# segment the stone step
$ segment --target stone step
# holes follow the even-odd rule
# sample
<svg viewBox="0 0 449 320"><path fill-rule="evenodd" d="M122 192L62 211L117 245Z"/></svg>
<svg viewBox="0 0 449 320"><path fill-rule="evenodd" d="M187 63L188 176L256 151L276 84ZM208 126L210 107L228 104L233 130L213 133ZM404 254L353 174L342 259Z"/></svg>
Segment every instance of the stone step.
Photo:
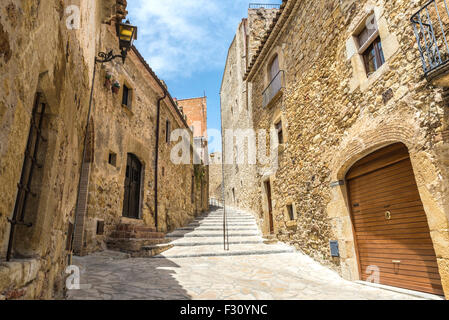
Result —
<svg viewBox="0 0 449 320"><path fill-rule="evenodd" d="M209 239L206 240L208 241L188 242L177 242L175 241L171 243L173 246L178 247L186 247L207 246L223 246L223 240L219 241L213 241ZM230 245L247 244L260 244L264 242L260 240L245 240L239 241L231 240L230 238L229 243Z"/></svg>
<svg viewBox="0 0 449 320"><path fill-rule="evenodd" d="M189 224L188 227L204 227L223 227L223 224L209 223L203 223L201 224ZM257 224L252 223L238 224L232 223L228 223L227 226L230 227L234 226L245 227L252 227L257 228Z"/></svg>
<svg viewBox="0 0 449 320"><path fill-rule="evenodd" d="M158 245L143 246L141 250L138 252L134 254L132 254L132 257L152 257L160 254L174 247L172 244L156 244Z"/></svg>
<svg viewBox="0 0 449 320"><path fill-rule="evenodd" d="M223 231L223 226L219 227L203 226L200 226L196 227L189 227L179 228L175 230L186 231ZM247 231L253 231L257 232L258 230L257 228L253 227L252 228L244 226L228 226L227 230L232 231L232 230Z"/></svg>
<svg viewBox="0 0 449 320"><path fill-rule="evenodd" d="M157 232L155 228L142 225L128 224L122 224L124 223L117 225L117 231L128 231L147 232Z"/></svg>
<svg viewBox="0 0 449 320"><path fill-rule="evenodd" d="M212 237L210 238L219 237L223 237L223 233L222 232L220 233L178 233L173 233L166 236L166 238L170 239L173 238L181 238L185 237L186 238L194 238L198 237L201 238L205 238ZM256 236L260 236L260 234L258 233L233 233L229 232L229 237L237 237Z"/></svg>
<svg viewBox="0 0 449 320"><path fill-rule="evenodd" d="M149 239L107 239L107 245L108 249L121 251L122 252L128 252L126 253L136 252L141 250L143 246L155 245L160 244L167 244L169 241L169 239L157 239L151 238Z"/></svg>
<svg viewBox="0 0 449 320"><path fill-rule="evenodd" d="M256 220L252 219L227 219L227 222L229 223L233 222L231 223L256 223ZM192 222L206 222L223 223L223 219L207 219L199 220L197 219Z"/></svg>
<svg viewBox="0 0 449 320"><path fill-rule="evenodd" d="M163 239L165 235L163 233L157 232L139 231L133 230L135 231L115 231L109 236L113 239L132 239L130 238L139 239Z"/></svg>
<svg viewBox="0 0 449 320"><path fill-rule="evenodd" d="M191 243L206 243L211 242L215 243L219 242L222 243L223 241L223 234L221 238L212 237L214 238L201 237L173 238L172 238L170 243L176 245L179 243L187 245ZM242 243L246 241L253 243L260 243L264 240L258 234L257 236L235 237L229 237L229 241L232 241L236 243Z"/></svg>
<svg viewBox="0 0 449 320"><path fill-rule="evenodd" d="M170 250L153 258L182 258L205 257L228 256L259 255L277 254L294 252L294 249L284 245L268 246L261 244L246 244L230 245L229 251L225 251L222 244L218 245L208 245L192 247L187 250L180 246L176 246Z"/></svg>

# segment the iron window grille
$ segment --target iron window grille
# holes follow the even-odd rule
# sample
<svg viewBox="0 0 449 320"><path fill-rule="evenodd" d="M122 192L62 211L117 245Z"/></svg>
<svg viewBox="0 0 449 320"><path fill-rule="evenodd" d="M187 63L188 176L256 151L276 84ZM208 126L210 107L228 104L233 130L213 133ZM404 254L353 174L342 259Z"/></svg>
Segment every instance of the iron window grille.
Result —
<svg viewBox="0 0 449 320"><path fill-rule="evenodd" d="M423 67L424 72L426 76L431 72L445 65L449 62L449 46L447 40L447 28L449 24L449 10L446 0L431 0L424 5L420 10L413 15L411 19Z"/></svg>

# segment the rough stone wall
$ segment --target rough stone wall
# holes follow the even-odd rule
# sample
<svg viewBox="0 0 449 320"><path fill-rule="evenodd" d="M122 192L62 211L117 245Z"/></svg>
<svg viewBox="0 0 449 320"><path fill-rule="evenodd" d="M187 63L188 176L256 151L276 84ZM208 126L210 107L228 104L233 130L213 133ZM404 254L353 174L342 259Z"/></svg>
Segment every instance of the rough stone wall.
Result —
<svg viewBox="0 0 449 320"><path fill-rule="evenodd" d="M249 141L238 139L247 137L246 130L252 130L254 126L252 117L253 109L249 94L251 88L244 79L245 72L262 39L265 35L277 10L251 9L248 12L248 19L243 19L239 25L234 39L229 49L222 82L221 93L222 123L224 135L223 143L224 177L225 198L226 206L234 207L253 212L261 212L261 202L254 200L260 197L260 188L255 165L248 162L247 152ZM244 155L243 159L239 155Z"/></svg>
<svg viewBox="0 0 449 320"><path fill-rule="evenodd" d="M223 184L222 183L223 179L222 172L222 156L221 152L216 152L211 154L210 153L209 162L209 190L210 198L218 200L223 200L222 188Z"/></svg>
<svg viewBox="0 0 449 320"><path fill-rule="evenodd" d="M443 131L447 129L448 114L441 88L432 87L424 78L412 26L409 19L426 1L411 2L402 0L388 1L295 1L289 0L287 6L293 12L281 27L279 36L271 44L248 76L252 86L253 119L255 128L268 130L277 115L282 114L288 139L279 156L279 168L272 176L275 233L279 239L290 243L319 261L334 268L350 279L358 279L358 273L350 217L346 203L345 186L330 188L331 181L344 180L346 172L357 160L383 146L401 141L409 148L418 186L428 219L444 287L447 295L449 291L449 255L447 251L449 244L448 228L449 208L447 193L449 182L448 167L449 147ZM374 11L379 24L379 30L386 57L386 64L369 78L360 72L350 54L349 42L358 24ZM281 98L268 108L262 108L262 93L266 86L266 71L270 59L276 52L281 56L281 67L286 73L286 87ZM329 240L339 240L341 258L332 260L329 251ZM290 202L295 203L297 216L294 222L289 221L285 207ZM253 201L258 202L261 198L255 197Z"/></svg>
<svg viewBox="0 0 449 320"><path fill-rule="evenodd" d="M84 240L85 244L84 253L86 254L104 249L106 240L120 222L143 223L148 226L155 227L155 200L154 196L155 178L155 156L157 109L157 102L164 94L160 85L147 69L135 52L131 51L128 55L125 65L119 60L106 64L99 70L94 99L95 108L94 113L94 162L90 176L87 220ZM187 224L200 212L207 209L206 205L191 201L191 182L194 171L193 164L175 164L170 160L171 151L176 142L166 143L166 121L170 121L170 130L186 129L192 140L192 134L176 110L176 106L167 97L161 104L160 121L158 185L158 231L167 232ZM134 154L143 165L142 173L141 220L123 218L124 185L128 153ZM117 43L114 27L104 26L102 30L102 45L104 50L116 49ZM120 91L114 95L110 87L105 86L107 73L112 75L112 82L116 80L122 85ZM124 84L131 89L131 107L122 105L123 89ZM105 221L105 234L96 235L97 220ZM110 153L116 154L116 166L108 163ZM195 189L195 199L201 199L198 183Z"/></svg>
<svg viewBox="0 0 449 320"><path fill-rule="evenodd" d="M247 49L248 59L247 61L251 61L253 57L256 53L262 41L265 36L267 31L272 23L279 9L268 9L260 8L258 9L249 9L248 12L247 25L245 26L247 30L248 41L248 45Z"/></svg>
<svg viewBox="0 0 449 320"><path fill-rule="evenodd" d="M82 43L87 41L95 46L101 18L97 5L91 6L91 1L83 0L78 1L83 21L92 21L89 34L86 29L68 30L64 2L54 0L44 1L1 1L0 9L0 188L0 299L40 298L45 299L62 296L67 258L65 247L69 220L73 221L82 149L82 143L87 115L92 69L85 61L94 61L94 55L83 50ZM39 160L43 162L43 166L36 175L43 178L38 182L34 182L32 187L38 195L35 201L34 215L26 217L34 225L30 228L18 227L13 247L16 256L20 254L22 259L14 258L13 262L4 262L9 238L10 225L6 219L12 218L30 124L30 119L36 92L41 92L47 107L44 119L45 152Z"/></svg>

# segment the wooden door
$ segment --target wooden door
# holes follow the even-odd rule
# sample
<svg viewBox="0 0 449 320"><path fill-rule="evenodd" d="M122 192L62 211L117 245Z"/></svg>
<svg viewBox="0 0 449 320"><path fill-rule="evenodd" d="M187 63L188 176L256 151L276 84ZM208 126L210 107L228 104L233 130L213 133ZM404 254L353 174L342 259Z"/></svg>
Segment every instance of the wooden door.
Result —
<svg viewBox="0 0 449 320"><path fill-rule="evenodd" d="M269 218L269 226L270 234L273 234L274 232L273 214L272 205L272 201L271 186L270 181L266 181L265 184L266 193L267 197L268 204Z"/></svg>
<svg viewBox="0 0 449 320"><path fill-rule="evenodd" d="M132 154L128 154L126 171L125 182L124 203L123 212L123 216L136 219L140 219L140 205L141 183L141 174L142 166L140 162L136 156Z"/></svg>
<svg viewBox="0 0 449 320"><path fill-rule="evenodd" d="M379 270L379 283L434 294L443 295L442 287L435 253L425 212L420 198L407 148L402 144L395 144L372 154L356 163L347 175L349 198L352 211L352 219L354 227L361 276L362 280L368 280L375 270Z"/></svg>

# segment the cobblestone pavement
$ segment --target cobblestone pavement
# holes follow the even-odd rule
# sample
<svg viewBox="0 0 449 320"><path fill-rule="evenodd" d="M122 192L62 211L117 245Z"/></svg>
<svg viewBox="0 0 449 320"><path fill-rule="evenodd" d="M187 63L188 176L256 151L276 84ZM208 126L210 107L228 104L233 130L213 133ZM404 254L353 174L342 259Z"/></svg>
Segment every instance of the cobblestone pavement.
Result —
<svg viewBox="0 0 449 320"><path fill-rule="evenodd" d="M109 251L81 258L74 258L74 264L80 266L82 288L78 290L69 290L67 298L75 300L94 299L112 299L116 300L139 299L163 300L182 299L207 300L211 299L246 300L260 299L273 300L305 299L312 300L345 299L419 299L415 296L367 286L344 280L336 273L320 265L307 256L283 244L265 245L253 218L242 213L234 212L230 214L229 223L231 244L229 253L223 250L221 225L222 217L222 210L215 210L206 217L197 220L188 227L176 231L169 235L174 241L175 247L156 257L127 259L125 254Z"/></svg>

